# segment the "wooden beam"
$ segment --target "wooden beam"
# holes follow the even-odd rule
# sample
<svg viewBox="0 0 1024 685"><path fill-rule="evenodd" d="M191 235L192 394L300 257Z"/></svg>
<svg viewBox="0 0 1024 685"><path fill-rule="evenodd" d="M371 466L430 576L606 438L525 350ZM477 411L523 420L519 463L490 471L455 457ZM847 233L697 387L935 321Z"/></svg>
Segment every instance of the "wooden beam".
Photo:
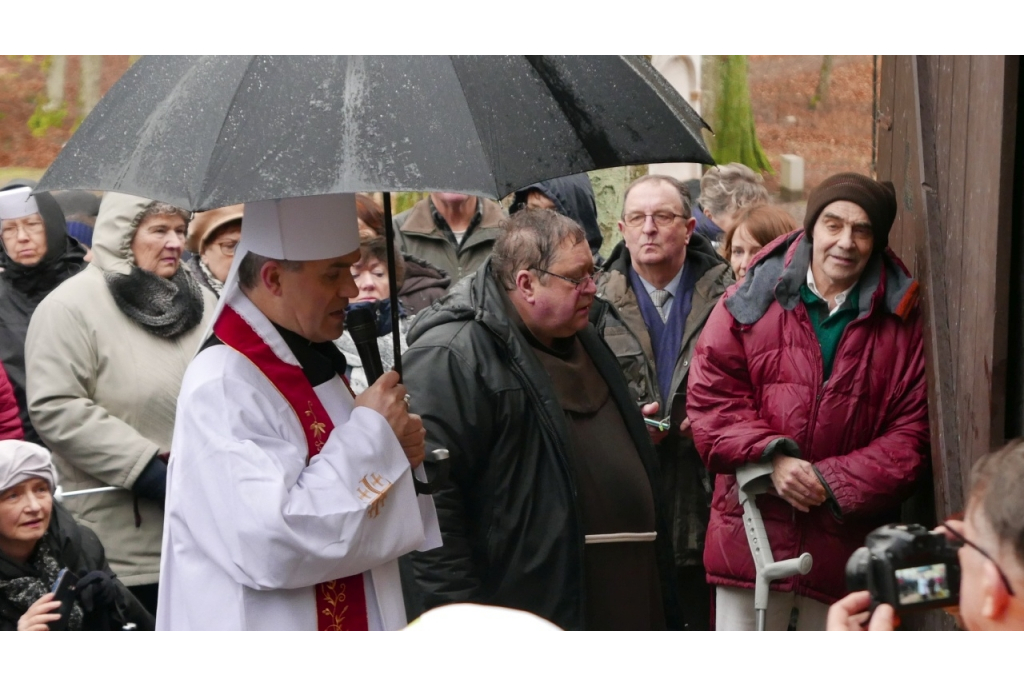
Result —
<svg viewBox="0 0 1024 685"><path fill-rule="evenodd" d="M923 232L915 240L920 249L920 272L917 276L922 284L922 298L925 351L928 371L929 416L932 439L932 462L935 479L936 513L941 520L963 509L963 494L959 455L959 422L956 409L953 376L955 372L951 349L946 287L948 274L944 251L942 216L939 207L936 150L936 117L932 103L937 102L931 71L924 55L912 58L913 64L917 118L917 147L920 152L918 169L923 199Z"/></svg>

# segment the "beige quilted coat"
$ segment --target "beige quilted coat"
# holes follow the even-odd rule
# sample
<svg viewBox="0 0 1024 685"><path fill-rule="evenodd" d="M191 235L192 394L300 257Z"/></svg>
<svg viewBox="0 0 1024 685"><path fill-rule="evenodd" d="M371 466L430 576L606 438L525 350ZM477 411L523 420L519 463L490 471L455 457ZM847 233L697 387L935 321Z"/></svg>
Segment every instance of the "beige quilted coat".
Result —
<svg viewBox="0 0 1024 685"><path fill-rule="evenodd" d="M78 521L95 530L104 546L111 568L127 586L157 583L163 523L162 506L141 497L137 503L142 525L136 526L131 486L153 456L170 450L176 403L183 375L215 310L215 297L204 287L204 319L198 326L170 341L147 332L118 309L104 279L104 272L130 273L131 222L149 201L132 196L108 193L102 202L94 233L93 264L55 289L37 308L29 326L26 344L27 390L30 415L41 437L52 450L64 491L69 491L113 485L125 490L66 499L65 504Z"/></svg>

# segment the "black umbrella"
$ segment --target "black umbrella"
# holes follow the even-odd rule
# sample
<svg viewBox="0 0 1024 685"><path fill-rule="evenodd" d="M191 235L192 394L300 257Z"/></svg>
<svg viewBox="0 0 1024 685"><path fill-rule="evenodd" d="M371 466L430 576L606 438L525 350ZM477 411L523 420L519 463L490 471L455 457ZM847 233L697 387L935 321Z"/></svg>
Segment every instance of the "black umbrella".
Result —
<svg viewBox="0 0 1024 685"><path fill-rule="evenodd" d="M147 57L140 59L111 89L77 131L40 182L40 189L112 190L163 200L185 209L203 210L247 201L342 192L443 190L499 198L529 183L593 169L641 163L690 161L713 164L699 131L707 125L644 58L609 56L567 57L492 56L370 57L327 56Z"/></svg>
<svg viewBox="0 0 1024 685"><path fill-rule="evenodd" d="M530 183L594 169L641 163L672 162L714 163L701 138L704 121L644 58L624 56L474 56L166 57L144 56L119 80L87 118L40 181L39 190L70 189L111 190L162 200L186 209L199 210L258 200L358 191L452 191L499 198ZM392 309L396 367L399 371L397 288L392 280ZM389 197L385 196L389 250L394 244Z"/></svg>

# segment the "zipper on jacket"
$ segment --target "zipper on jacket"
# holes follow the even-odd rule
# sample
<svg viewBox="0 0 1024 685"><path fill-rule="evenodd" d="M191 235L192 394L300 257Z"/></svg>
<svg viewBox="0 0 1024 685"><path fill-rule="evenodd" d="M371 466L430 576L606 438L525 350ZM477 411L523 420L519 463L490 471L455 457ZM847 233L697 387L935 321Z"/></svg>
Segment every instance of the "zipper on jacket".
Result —
<svg viewBox="0 0 1024 685"><path fill-rule="evenodd" d="M669 417L669 408L666 408L666 400L660 396L661 391L657 381L657 374L652 372L652 360L649 360L636 333L627 323L611 300L602 296L601 298L612 312L616 320L622 323L622 327L627 330L636 343L644 360L644 374L649 393L659 405L659 412L662 416ZM600 338L604 339L604 326L599 331ZM619 357L613 354L618 362ZM680 355L683 353L681 348Z"/></svg>
<svg viewBox="0 0 1024 685"><path fill-rule="evenodd" d="M816 370L817 389L809 424L810 430L804 450L806 460L809 464L814 441L814 435L821 401L826 390L828 381L824 379L824 361L821 346L805 308L803 310L804 323L810 326L810 330L814 345L812 346L815 351L817 359ZM798 535L798 555L805 551L805 532L804 525L796 526L797 518L797 509L792 507L792 520ZM792 576L794 591L803 585L801 580L804 576Z"/></svg>
<svg viewBox="0 0 1024 685"><path fill-rule="evenodd" d="M560 462L569 484L569 489L572 501L578 543L579 579L581 581L579 590L580 624L582 629L586 629L586 598L585 575L585 547L582 518L578 502L578 495L574 473L570 465L568 457L560 447L556 449L560 458ZM533 385L529 380L525 372L516 361L510 359L512 363L510 367L526 388L539 410L538 413L542 426L548 430L553 439L553 443L557 445L561 442L557 437L558 433L547 412L542 409L542 402Z"/></svg>

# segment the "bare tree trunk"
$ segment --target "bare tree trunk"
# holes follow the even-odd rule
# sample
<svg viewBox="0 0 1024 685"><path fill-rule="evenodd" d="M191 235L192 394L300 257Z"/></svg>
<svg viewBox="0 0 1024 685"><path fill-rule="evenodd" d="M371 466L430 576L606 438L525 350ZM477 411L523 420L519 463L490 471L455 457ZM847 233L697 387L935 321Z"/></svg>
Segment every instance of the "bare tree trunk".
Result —
<svg viewBox="0 0 1024 685"><path fill-rule="evenodd" d="M716 118L717 132L714 142L713 158L720 165L732 162L739 162L757 171L775 173L757 137L749 90L746 56L738 55L719 56L718 77L720 81L719 99L716 105Z"/></svg>
<svg viewBox="0 0 1024 685"><path fill-rule="evenodd" d="M52 112L60 109L64 101L64 93L66 66L66 56L60 55L52 56L46 79L46 96L47 100L42 109L46 112Z"/></svg>
<svg viewBox="0 0 1024 685"><path fill-rule="evenodd" d="M808 105L809 109L815 110L819 104L825 101L828 94L833 60L833 56L825 55L823 59L819 74L819 80L815 92Z"/></svg>
<svg viewBox="0 0 1024 685"><path fill-rule="evenodd" d="M81 83L80 93L81 109L79 114L82 119L88 115L97 103L100 97L100 82L102 70L102 56L96 55L83 55L80 59Z"/></svg>

